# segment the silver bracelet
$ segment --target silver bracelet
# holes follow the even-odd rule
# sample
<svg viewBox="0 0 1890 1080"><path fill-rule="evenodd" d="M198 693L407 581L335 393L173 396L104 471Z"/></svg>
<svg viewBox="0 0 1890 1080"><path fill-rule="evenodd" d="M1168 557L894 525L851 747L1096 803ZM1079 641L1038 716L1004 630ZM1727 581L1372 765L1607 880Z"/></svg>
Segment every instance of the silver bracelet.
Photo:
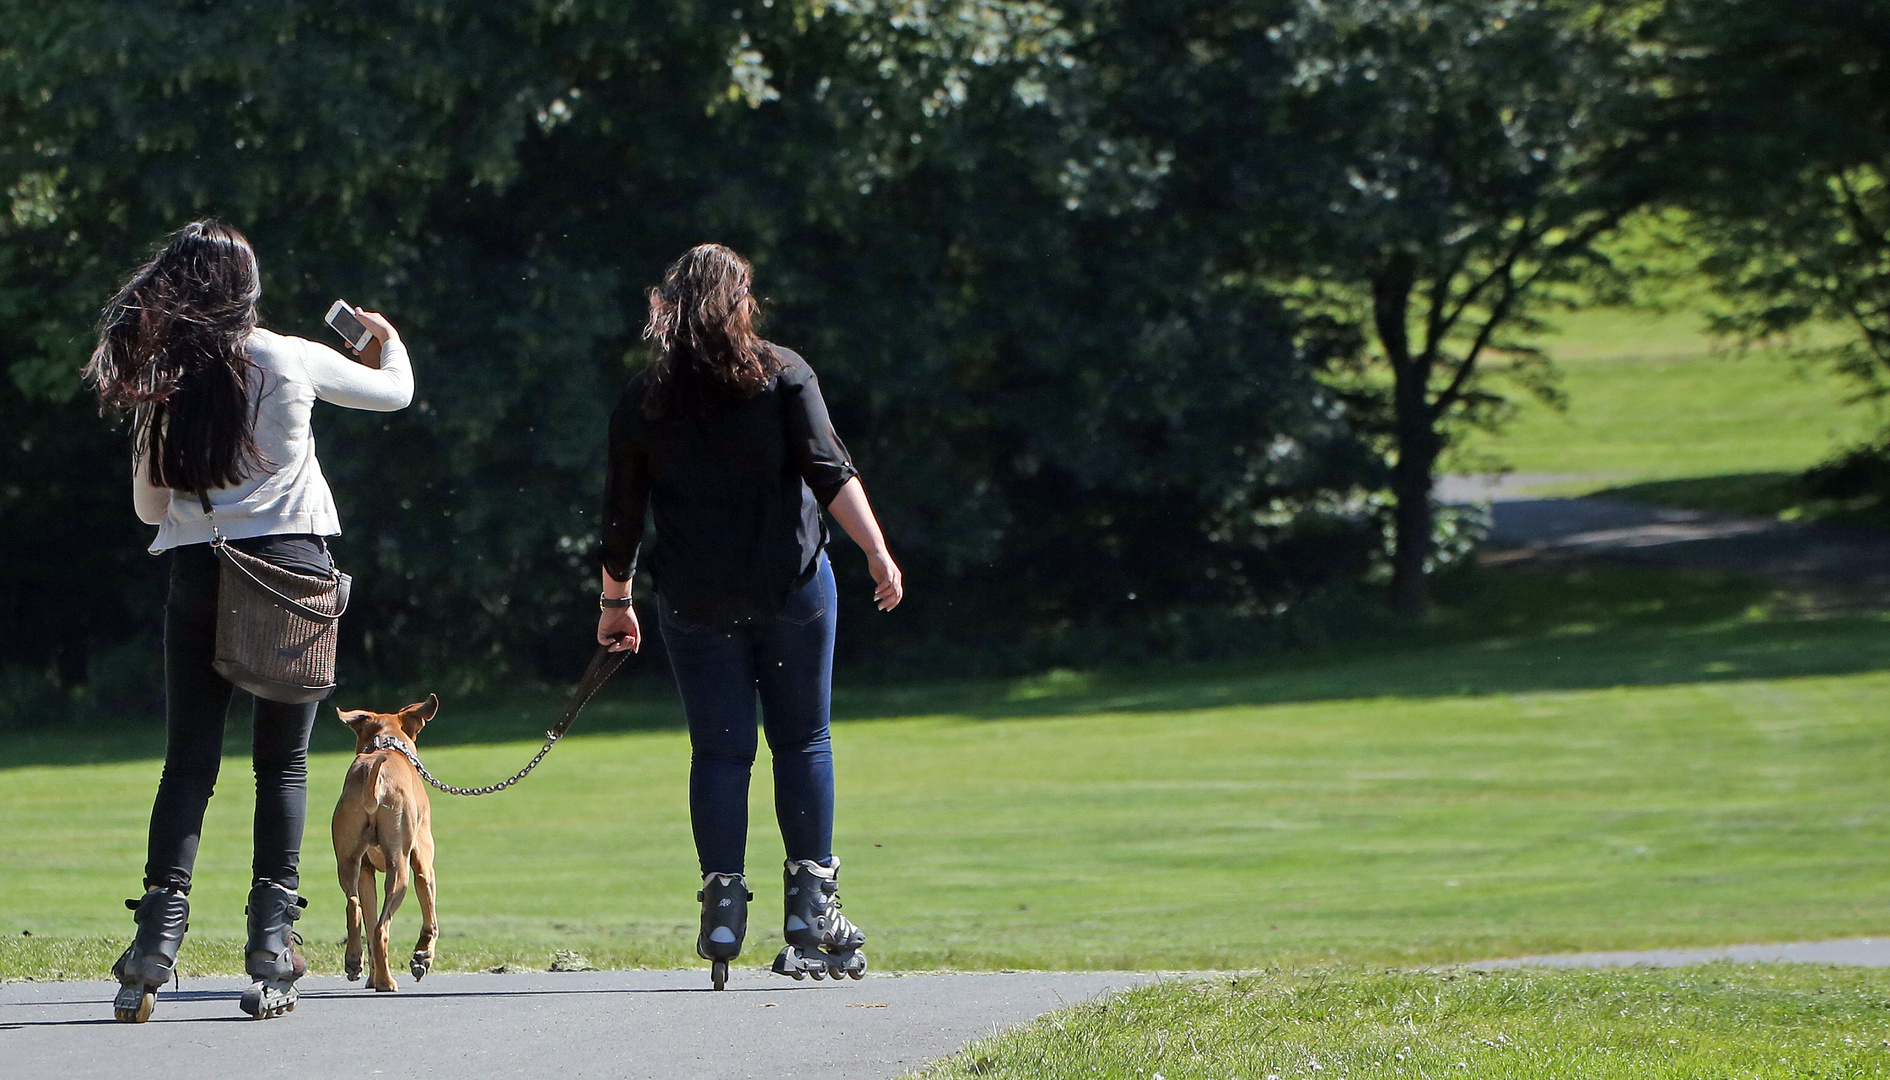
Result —
<svg viewBox="0 0 1890 1080"><path fill-rule="evenodd" d="M632 607L633 601L630 596L616 598L600 593L599 602L599 608L605 610Z"/></svg>

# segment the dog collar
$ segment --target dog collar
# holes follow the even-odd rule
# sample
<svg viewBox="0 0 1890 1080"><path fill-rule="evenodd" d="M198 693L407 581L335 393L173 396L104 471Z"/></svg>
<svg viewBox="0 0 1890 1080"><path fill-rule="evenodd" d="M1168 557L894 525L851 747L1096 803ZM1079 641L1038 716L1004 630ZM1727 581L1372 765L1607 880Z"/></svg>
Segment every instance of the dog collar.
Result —
<svg viewBox="0 0 1890 1080"><path fill-rule="evenodd" d="M372 738L362 752L365 753L389 749L406 753L411 749L404 741L392 736L380 735Z"/></svg>

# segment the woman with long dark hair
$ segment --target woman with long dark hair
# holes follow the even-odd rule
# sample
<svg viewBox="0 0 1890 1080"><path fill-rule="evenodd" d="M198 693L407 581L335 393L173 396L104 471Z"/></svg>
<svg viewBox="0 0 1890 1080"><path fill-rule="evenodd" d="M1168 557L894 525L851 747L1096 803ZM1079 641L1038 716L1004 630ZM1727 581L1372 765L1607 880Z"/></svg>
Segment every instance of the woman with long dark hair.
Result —
<svg viewBox="0 0 1890 1080"><path fill-rule="evenodd" d="M773 758L777 816L785 846L783 947L772 970L794 978L859 977L865 972L864 934L840 912L833 841L834 783L829 718L836 598L823 507L866 553L881 610L897 607L904 590L852 461L829 420L814 373L799 355L756 336L751 266L727 247L707 243L687 251L651 293L646 337L654 346L654 360L630 379L611 418L598 639L616 650L639 648L641 631L631 601L631 582L648 510L657 534L648 561L662 636L684 705L691 739L690 809L703 880L698 954L710 961L718 990L744 941L749 893L744 879L749 779L757 748L756 698Z"/></svg>
<svg viewBox="0 0 1890 1080"><path fill-rule="evenodd" d="M317 399L352 408L389 411L406 407L414 390L406 349L391 325L377 313L360 313L374 338L355 361L312 341L273 333L258 325L259 271L254 250L238 230L212 219L180 228L104 308L97 346L85 373L105 408L131 415L133 498L140 520L159 527L150 552L171 552L164 638L168 747L151 817L142 900L129 901L137 927L134 940L112 969L122 985L114 1007L120 1020L147 1020L158 988L169 981L188 921L188 892L205 811L216 782L232 685L213 669L219 569L210 541L216 531L234 548L297 573L329 577L335 569L324 538L340 533L334 502L316 457L309 416ZM295 982L307 970L291 931L300 911L298 864L306 812L306 755L317 704L284 704L257 698L252 716L256 795L246 968L255 982L242 1005L259 1019L278 1014L296 1001Z"/></svg>

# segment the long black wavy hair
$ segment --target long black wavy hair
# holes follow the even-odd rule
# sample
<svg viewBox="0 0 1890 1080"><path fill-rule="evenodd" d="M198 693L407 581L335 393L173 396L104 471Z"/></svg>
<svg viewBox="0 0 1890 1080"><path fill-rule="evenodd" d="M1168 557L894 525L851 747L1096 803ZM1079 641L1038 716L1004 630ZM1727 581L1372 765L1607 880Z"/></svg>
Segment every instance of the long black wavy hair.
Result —
<svg viewBox="0 0 1890 1080"><path fill-rule="evenodd" d="M235 227L213 219L194 222L171 234L162 248L140 267L104 308L99 325L99 340L83 375L97 392L102 410L131 413L134 454L152 485L184 491L201 491L233 485L268 465L254 438L256 403L253 388L261 373L247 352L246 339L256 326L260 283L257 259L247 239Z"/></svg>
<svg viewBox="0 0 1890 1080"><path fill-rule="evenodd" d="M759 307L752 294L752 267L734 251L720 244L701 244L689 250L669 268L661 285L649 291L649 319L642 336L653 344L655 355L649 367L643 406L646 415L656 420L668 416L700 416L720 397L750 398L764 390L781 368L777 357L756 334Z"/></svg>

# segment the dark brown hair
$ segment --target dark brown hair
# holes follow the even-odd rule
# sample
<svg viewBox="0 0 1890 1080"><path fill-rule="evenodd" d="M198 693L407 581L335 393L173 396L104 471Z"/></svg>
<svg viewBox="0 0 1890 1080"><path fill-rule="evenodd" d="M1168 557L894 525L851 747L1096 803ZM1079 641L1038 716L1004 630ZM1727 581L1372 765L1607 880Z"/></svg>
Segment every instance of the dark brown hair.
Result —
<svg viewBox="0 0 1890 1080"><path fill-rule="evenodd" d="M250 390L260 373L247 351L246 339L257 324L256 306L260 291L258 263L249 242L238 230L219 221L204 219L171 233L163 247L133 275L104 308L99 326L99 340L83 375L98 393L102 410L129 411L135 452L152 484L186 492L234 485L266 464L254 438L256 407Z"/></svg>
<svg viewBox="0 0 1890 1080"><path fill-rule="evenodd" d="M748 262L726 246L705 243L689 250L669 268L661 285L649 291L649 320L643 334L657 352L649 368L643 406L647 417L701 416L719 399L752 397L765 389L780 369L780 363L755 331L758 307L751 293L752 269Z"/></svg>

